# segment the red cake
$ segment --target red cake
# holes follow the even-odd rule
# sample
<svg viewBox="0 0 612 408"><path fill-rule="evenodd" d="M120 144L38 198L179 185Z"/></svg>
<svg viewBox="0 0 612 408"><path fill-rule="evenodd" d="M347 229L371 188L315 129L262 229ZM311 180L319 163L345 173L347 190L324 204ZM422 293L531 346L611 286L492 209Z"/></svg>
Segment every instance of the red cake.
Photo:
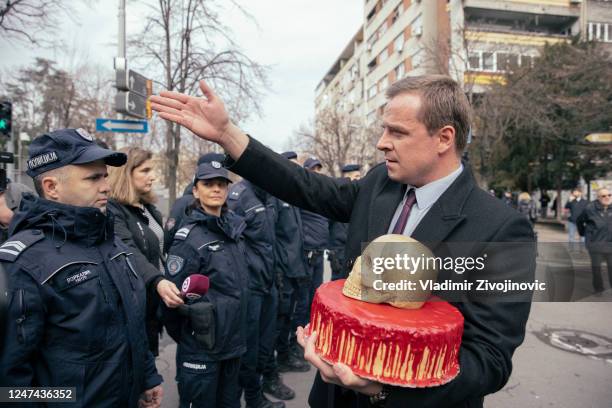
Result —
<svg viewBox="0 0 612 408"><path fill-rule="evenodd" d="M385 304L372 304L344 296L342 291L345 280L339 280L320 285L313 300L311 311L310 330L319 333L315 348L324 360L330 363L342 362L350 367L357 376L392 385L407 387L429 387L444 384L453 379L459 372L458 354L463 330L463 317L457 309L448 303L436 298L429 300L420 309L401 309Z"/></svg>

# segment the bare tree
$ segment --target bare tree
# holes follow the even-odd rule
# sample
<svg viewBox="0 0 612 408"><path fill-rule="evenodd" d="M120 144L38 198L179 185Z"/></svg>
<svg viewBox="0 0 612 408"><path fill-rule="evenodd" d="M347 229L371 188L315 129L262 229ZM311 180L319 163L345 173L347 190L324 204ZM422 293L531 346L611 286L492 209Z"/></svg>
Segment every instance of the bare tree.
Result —
<svg viewBox="0 0 612 408"><path fill-rule="evenodd" d="M364 169L372 165L376 160L375 144L379 134L375 126L366 126L353 116L336 107L327 107L318 113L314 123L303 124L294 132L293 141L295 145L318 158L332 176L339 176L344 165L350 163L360 164Z"/></svg>
<svg viewBox="0 0 612 408"><path fill-rule="evenodd" d="M39 46L47 46L53 43L51 33L56 31L60 22L60 16L70 16L72 11L72 7L70 3L62 0L7 0L0 4L0 33L7 37L20 41L24 41Z"/></svg>
<svg viewBox="0 0 612 408"><path fill-rule="evenodd" d="M221 1L189 0L157 0L156 4L151 6L143 32L132 41L133 49L138 49L137 58L144 61L147 72L152 72L157 81L164 89L192 94L198 92L198 81L204 79L222 96L234 121L239 122L254 112L258 114L260 110L261 90L267 86L266 75L267 69L245 55L231 37L231 30L223 24L220 14L222 10ZM181 127L168 121L165 135L166 177L170 200L175 201L181 159L185 157L181 152ZM233 6L246 13L235 0L223 3Z"/></svg>

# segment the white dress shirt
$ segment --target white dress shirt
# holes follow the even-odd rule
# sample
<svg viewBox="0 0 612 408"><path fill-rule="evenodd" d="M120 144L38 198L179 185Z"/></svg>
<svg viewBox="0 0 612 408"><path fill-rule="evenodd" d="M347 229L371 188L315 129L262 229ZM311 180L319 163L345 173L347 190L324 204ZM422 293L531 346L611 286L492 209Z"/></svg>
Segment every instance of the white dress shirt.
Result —
<svg viewBox="0 0 612 408"><path fill-rule="evenodd" d="M387 232L391 234L399 217L407 197L407 193L412 189L415 189L416 201L412 208L404 230L402 234L410 237L420 222L428 212L432 206L456 179L460 175L464 168L462 163L456 170L444 177L417 188L408 184L404 197L398 206L392 219Z"/></svg>

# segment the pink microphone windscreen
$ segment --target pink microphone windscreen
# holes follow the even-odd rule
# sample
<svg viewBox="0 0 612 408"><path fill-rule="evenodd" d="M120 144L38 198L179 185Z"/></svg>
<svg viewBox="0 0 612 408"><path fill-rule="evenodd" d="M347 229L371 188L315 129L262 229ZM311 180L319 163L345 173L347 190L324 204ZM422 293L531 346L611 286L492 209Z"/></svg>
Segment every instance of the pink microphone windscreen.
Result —
<svg viewBox="0 0 612 408"><path fill-rule="evenodd" d="M206 294L209 288L209 279L207 276L199 274L192 274L185 279L182 285L181 290L181 295L190 299L197 299Z"/></svg>

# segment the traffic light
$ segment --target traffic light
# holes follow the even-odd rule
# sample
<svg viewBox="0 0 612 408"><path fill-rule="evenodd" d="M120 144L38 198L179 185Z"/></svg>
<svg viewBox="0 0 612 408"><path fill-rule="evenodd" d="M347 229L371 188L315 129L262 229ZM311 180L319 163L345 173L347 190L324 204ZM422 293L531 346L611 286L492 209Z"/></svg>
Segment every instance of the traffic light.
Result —
<svg viewBox="0 0 612 408"><path fill-rule="evenodd" d="M9 101L0 101L0 135L7 137L11 137L12 115L12 103Z"/></svg>

